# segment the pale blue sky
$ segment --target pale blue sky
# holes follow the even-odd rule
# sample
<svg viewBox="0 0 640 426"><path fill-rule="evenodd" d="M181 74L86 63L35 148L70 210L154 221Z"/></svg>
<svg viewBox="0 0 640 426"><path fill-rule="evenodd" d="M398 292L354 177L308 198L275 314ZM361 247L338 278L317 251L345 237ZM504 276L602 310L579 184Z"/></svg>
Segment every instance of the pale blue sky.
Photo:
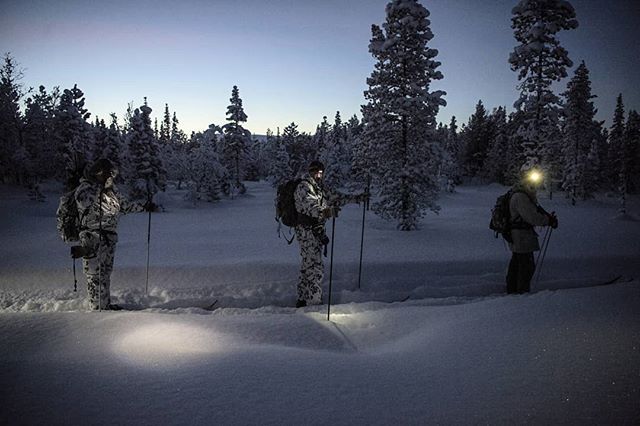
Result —
<svg viewBox="0 0 640 426"><path fill-rule="evenodd" d="M210 123L223 124L232 86L237 84L249 119L245 127L258 134L296 122L303 131L312 132L325 114L332 121L337 109L345 119L360 112L364 90L374 62L367 49L371 25L384 22L386 0L335 0L313 1L296 0L160 1L0 0L0 52L10 52L24 69L24 85L69 88L75 83L84 91L89 112L106 119L111 111L122 117L130 100L138 107L147 95L154 116L162 117L165 102L176 113L184 131L205 130ZM430 46L438 49L444 79L433 84L433 88L447 91L448 106L442 109L437 119L447 123L454 114L460 123L466 121L480 98L488 108L504 105L510 110L516 97L517 77L506 61L515 44L510 26L511 10L517 1L423 0L422 4L430 11L434 37ZM561 33L560 38L576 65L584 58L591 74L600 119L610 121L617 94L622 92L627 108L640 109L640 86L637 82L640 53L639 32L640 0L572 0L581 27L574 31ZM559 85L557 92L565 90L567 79Z"/></svg>

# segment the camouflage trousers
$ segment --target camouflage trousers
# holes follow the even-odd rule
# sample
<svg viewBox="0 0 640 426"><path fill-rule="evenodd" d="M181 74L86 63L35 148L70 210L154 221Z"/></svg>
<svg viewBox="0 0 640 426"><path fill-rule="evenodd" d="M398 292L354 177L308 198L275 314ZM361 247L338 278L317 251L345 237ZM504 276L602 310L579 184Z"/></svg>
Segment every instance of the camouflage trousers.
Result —
<svg viewBox="0 0 640 426"><path fill-rule="evenodd" d="M103 232L100 239L100 232L86 230L80 232L80 242L82 246L88 248L93 253L89 256L83 258L83 269L87 282L87 290L89 301L91 308L95 310L104 309L111 303L110 296L110 278L113 268L115 249L118 237L116 233L108 232Z"/></svg>
<svg viewBox="0 0 640 426"><path fill-rule="evenodd" d="M300 248L301 260L301 265L297 288L297 296L299 301L306 301L307 305L322 304L322 298L323 261L322 256L324 246L318 237L310 227L296 226L295 231Z"/></svg>

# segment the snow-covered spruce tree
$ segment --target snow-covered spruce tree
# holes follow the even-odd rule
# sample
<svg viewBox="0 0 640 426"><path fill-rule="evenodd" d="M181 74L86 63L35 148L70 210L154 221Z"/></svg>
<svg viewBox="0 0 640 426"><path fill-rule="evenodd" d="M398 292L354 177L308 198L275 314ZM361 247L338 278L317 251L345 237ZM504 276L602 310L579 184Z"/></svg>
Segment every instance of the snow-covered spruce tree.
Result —
<svg viewBox="0 0 640 426"><path fill-rule="evenodd" d="M222 155L223 165L227 168L231 181L232 195L237 192L244 193L246 189L241 181L244 177L244 172L243 168L251 138L251 133L240 124L247 121L247 116L244 111L242 103L237 86L233 86L232 93L226 115L228 123L222 126L224 137L222 141Z"/></svg>
<svg viewBox="0 0 640 426"><path fill-rule="evenodd" d="M504 107L497 107L489 116L489 127L490 139L489 146L482 170L481 175L491 182L497 182L503 185L507 183L508 155L508 148L509 139L508 135L506 111Z"/></svg>
<svg viewBox="0 0 640 426"><path fill-rule="evenodd" d="M252 181L254 182L259 181L260 177L259 163L263 155L263 151L264 145L261 141L256 138L252 138L249 142L247 149L244 168L244 179L248 181Z"/></svg>
<svg viewBox="0 0 640 426"><path fill-rule="evenodd" d="M91 115L84 107L85 100L83 92L76 85L71 89L65 89L61 95L60 102L54 116L54 142L60 149L63 165L61 176L64 180L66 188L72 188L78 185L85 166L93 160L92 155L93 136L90 125L87 121Z"/></svg>
<svg viewBox="0 0 640 426"><path fill-rule="evenodd" d="M309 144L304 143L305 138L303 136L298 130L298 126L293 122L283 129L283 133L281 138L281 142L284 147L289 158L288 165L288 170L290 170L293 176L302 175L306 170L308 163L313 160L317 153L313 149L313 154L310 153Z"/></svg>
<svg viewBox="0 0 640 426"><path fill-rule="evenodd" d="M312 138L313 144L314 149L318 152L319 159L322 161L326 161L328 153L329 137L331 130L331 126L327 120L327 116L323 116L322 122L317 126L316 131Z"/></svg>
<svg viewBox="0 0 640 426"><path fill-rule="evenodd" d="M324 182L331 188L340 188L345 184L350 171L351 157L351 153L347 143L346 130L341 118L339 111L336 114L334 123L328 135L325 154L323 159L325 166L325 173Z"/></svg>
<svg viewBox="0 0 640 426"><path fill-rule="evenodd" d="M626 158L628 162L627 171L628 169L628 179L627 188L630 193L638 193L640 190L640 116L635 110L631 110L629 113L625 130Z"/></svg>
<svg viewBox="0 0 640 426"><path fill-rule="evenodd" d="M91 157L97 160L103 157L106 150L107 136L107 128L104 120L96 116L96 119L92 126L93 140L94 142L91 148L92 153Z"/></svg>
<svg viewBox="0 0 640 426"><path fill-rule="evenodd" d="M291 167L291 159L284 138L281 137L279 133L279 129L277 129L277 133L274 139L275 149L275 157L270 174L271 182L274 187L277 187L282 184L293 178L295 174Z"/></svg>
<svg viewBox="0 0 640 426"><path fill-rule="evenodd" d="M44 86L39 86L38 92L33 94L26 99L26 105L24 117L24 128L23 141L30 160L27 164L27 172L31 185L37 185L44 179L56 177L56 164L60 164L57 150L51 142L53 138L53 122L54 112L60 95L57 87L53 89L52 93L48 93Z"/></svg>
<svg viewBox="0 0 640 426"><path fill-rule="evenodd" d="M264 145L264 154L263 161L261 165L261 169L262 169L266 180L272 182L272 172L275 161L277 150L277 146L275 142L275 137L273 131L269 128L267 128Z"/></svg>
<svg viewBox="0 0 640 426"><path fill-rule="evenodd" d="M391 127L383 120L384 116L380 104L369 103L369 104L362 106L363 116L363 120L360 126L359 135L354 141L353 147L352 172L351 177L353 185L360 188L364 188L371 192L371 183L372 177L378 157L374 155L376 142L381 136L381 130L384 126ZM374 120L378 120L376 125L371 124ZM367 119L369 124L367 126Z"/></svg>
<svg viewBox="0 0 640 426"><path fill-rule="evenodd" d="M219 161L218 144L219 136L221 129L217 126L212 124L206 132L202 133L195 133L192 137L187 147L188 163L187 173L190 189L190 197L194 203L200 199L211 202L219 200L223 191L223 187L228 184L227 180L227 171Z"/></svg>
<svg viewBox="0 0 640 426"><path fill-rule="evenodd" d="M527 162L524 150L525 141L521 131L524 127L524 123L526 118L523 110L516 110L510 114L507 123L507 158L506 181L508 185L512 185L518 181L520 177L520 170L522 165Z"/></svg>
<svg viewBox="0 0 640 426"><path fill-rule="evenodd" d="M558 166L557 159L559 137L558 126L558 111L560 99L552 90L552 83L567 76L566 68L573 65L566 50L561 46L557 36L558 32L577 28L578 22L575 18L575 10L567 0L522 0L513 8L512 26L515 38L518 43L509 57L510 68L518 73L520 96L513 106L525 113L518 133L522 140L525 164L543 166L552 180Z"/></svg>
<svg viewBox="0 0 640 426"><path fill-rule="evenodd" d="M24 148L20 142L23 125L23 119L20 109L20 103L23 96L22 86L20 82L23 73L18 69L13 57L7 52L4 57L4 62L0 70L0 180L6 182L19 183L25 165L20 160L24 160Z"/></svg>
<svg viewBox="0 0 640 426"><path fill-rule="evenodd" d="M161 161L159 145L154 136L150 116L152 109L148 106L145 97L145 104L134 110L131 120L131 129L127 136L131 165L129 181L131 199L141 202L152 199L155 194L165 188L166 172Z"/></svg>
<svg viewBox="0 0 640 426"><path fill-rule="evenodd" d="M366 150L374 157L368 161L376 188L377 199L373 206L374 210L384 218L397 221L399 230L414 230L427 209L437 212L440 208L436 203L438 188L436 180L438 148L434 136L436 125L435 118L440 106L446 104L442 98L445 92L430 92L429 87L433 80L441 79L442 75L437 69L440 63L434 60L438 50L428 48L427 44L433 37L430 27L429 12L416 0L395 0L386 5L386 20L382 27L372 25L372 38L368 49L376 60L374 70L367 81L369 87L364 94L368 103L362 109L365 133L362 143L370 146Z"/></svg>
<svg viewBox="0 0 640 426"><path fill-rule="evenodd" d="M175 111L171 119L171 127L169 143L161 145L163 162L167 170L167 178L177 183L178 190L187 177L184 172L187 159L186 146L188 139L185 133L179 128L179 121Z"/></svg>
<svg viewBox="0 0 640 426"><path fill-rule="evenodd" d="M356 165L356 158L357 156L356 151L359 146L361 146L361 141L363 129L363 125L355 114L345 123L345 129L347 142L347 146L350 152L350 156L351 162L348 167L349 171L347 178L347 187L353 191L361 192L370 188L366 187L368 183L366 179L359 179L357 170L355 169Z"/></svg>
<svg viewBox="0 0 640 426"><path fill-rule="evenodd" d="M458 129L456 117L452 116L451 120L448 126L446 127L447 131L445 142L443 157L442 172L443 176L446 181L446 188L448 192L455 192L455 185L461 183L461 162L462 164L461 157L462 147L460 146L461 140L458 134Z"/></svg>
<svg viewBox="0 0 640 426"><path fill-rule="evenodd" d="M463 157L463 167L465 175L472 178L478 176L483 168L484 162L491 143L491 124L485 108L481 100L476 105L475 111L470 117L467 125L461 135L464 144Z"/></svg>
<svg viewBox="0 0 640 426"><path fill-rule="evenodd" d="M162 122L161 122L157 137L158 141L161 145L168 145L171 140L171 130L172 126L171 121L171 117L169 109L168 104L165 104L165 108ZM156 118L156 124L157 120ZM156 127L157 128L157 123Z"/></svg>
<svg viewBox="0 0 640 426"><path fill-rule="evenodd" d="M111 120L108 128L107 129L107 138L105 148L104 157L109 159L117 168L119 171L125 168L124 158L128 156L128 148L121 130L119 127L117 117L115 113L111 113L110 116Z"/></svg>
<svg viewBox="0 0 640 426"><path fill-rule="evenodd" d="M592 95L588 69L583 61L576 70L574 76L568 84L567 91L563 94L566 100L562 111L563 129L562 157L563 161L562 174L562 187L574 206L578 199L585 200L591 197L596 188L597 179L593 174L593 170L589 163L593 158L593 148L597 142L600 131L598 124L595 120L596 110L592 101L596 96Z"/></svg>
<svg viewBox="0 0 640 426"><path fill-rule="evenodd" d="M611 130L610 128L609 134L607 159L608 179L610 183L610 187L615 191L619 191L619 174L622 167L621 161L622 161L621 157L623 149L625 126L625 111L622 94L619 94L616 101L616 107L614 111L614 115Z"/></svg>
<svg viewBox="0 0 640 426"><path fill-rule="evenodd" d="M619 212L622 214L627 214L627 207L626 203L628 194L633 192L633 188L634 178L633 174L636 166L634 163L638 143L640 143L640 117L636 111L632 110L629 113L622 140L613 147L617 149L618 162L617 160L618 182L617 190L620 202Z"/></svg>

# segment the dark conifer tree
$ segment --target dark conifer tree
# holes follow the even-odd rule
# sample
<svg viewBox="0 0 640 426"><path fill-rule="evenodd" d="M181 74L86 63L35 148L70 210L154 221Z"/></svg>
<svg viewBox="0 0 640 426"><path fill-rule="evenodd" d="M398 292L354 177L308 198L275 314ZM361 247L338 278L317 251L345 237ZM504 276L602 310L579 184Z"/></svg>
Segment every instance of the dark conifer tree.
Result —
<svg viewBox="0 0 640 426"><path fill-rule="evenodd" d="M53 122L56 105L59 98L59 91L57 87L53 89L52 93L48 93L44 86L40 86L37 93L34 93L26 99L25 122L23 140L30 159L27 168L27 172L31 181L30 184L36 185L42 180L56 176L56 169L61 165L55 145L51 142L53 138Z"/></svg>
<svg viewBox="0 0 640 426"><path fill-rule="evenodd" d="M509 139L508 134L506 111L503 107L497 107L489 117L488 133L490 138L488 151L483 166L482 175L491 182L497 182L503 185L507 183Z"/></svg>
<svg viewBox="0 0 640 426"><path fill-rule="evenodd" d="M77 185L87 164L94 160L92 154L93 137L90 125L87 121L91 115L84 107L85 100L83 92L76 85L71 89L65 89L61 96L59 105L55 112L54 131L55 142L60 149L64 168L62 176L68 189Z"/></svg>
<svg viewBox="0 0 640 426"><path fill-rule="evenodd" d="M563 163L562 172L562 187L566 192L571 201L575 205L576 200L590 198L596 189L596 181L591 164L597 155L597 143L600 132L598 124L595 120L596 110L591 99L596 98L591 92L591 83L589 77L589 72L584 62L576 69L575 75L568 84L567 91L563 94L566 99L563 110L563 133L562 156Z"/></svg>
<svg viewBox="0 0 640 426"><path fill-rule="evenodd" d="M520 96L514 105L519 110L525 112L518 133L522 143L525 163L530 166L544 165L549 173L553 174L557 165L559 137L558 118L559 99L552 89L552 83L567 76L566 68L573 66L567 52L560 44L557 33L561 31L577 28L578 22L575 18L575 10L567 0L522 0L512 9L512 25L515 39L519 43L509 57L510 68L518 73Z"/></svg>
<svg viewBox="0 0 640 426"><path fill-rule="evenodd" d="M8 52L4 57L4 62L0 70L0 178L6 182L12 182L17 183L21 181L24 175L24 163L26 155L25 149L21 141L23 128L23 119L20 109L20 103L24 95L20 81L23 73L18 69L13 57Z"/></svg>
<svg viewBox="0 0 640 426"><path fill-rule="evenodd" d="M237 86L233 86L232 93L226 115L228 123L222 126L224 134L222 150L223 163L230 174L231 184L234 192L244 193L246 189L241 181L244 177L244 172L243 168L251 139L251 133L240 124L247 121L247 116L244 111L238 88Z"/></svg>
<svg viewBox="0 0 640 426"><path fill-rule="evenodd" d="M438 51L427 46L433 35L430 28L429 13L417 0L395 0L386 5L386 20L382 28L373 25L369 50L376 60L373 71L367 82L369 87L365 94L367 104L362 107L363 119L365 127L361 143L368 146L357 150L360 164L367 166L377 188L377 200L373 205L374 210L383 217L397 221L399 230L414 230L427 209L438 211L439 207L436 202L438 192L437 173L441 150L436 141L436 116L440 106L444 105L443 92L430 90L431 81L443 78L437 69L441 63L434 60Z"/></svg>
<svg viewBox="0 0 640 426"><path fill-rule="evenodd" d="M491 141L491 132L489 118L485 108L481 100L476 105L475 111L469 119L468 123L464 131L461 135L464 145L464 149L463 160L465 175L470 177L474 177L478 176L483 168L484 163Z"/></svg>
<svg viewBox="0 0 640 426"><path fill-rule="evenodd" d="M127 136L132 165L132 173L130 179L131 195L133 199L140 201L151 200L154 195L165 188L166 176L166 172L161 161L158 141L155 139L150 116L152 110L148 105L145 97L145 103L141 107L134 110L131 120L131 130Z"/></svg>
<svg viewBox="0 0 640 426"><path fill-rule="evenodd" d="M607 159L607 163L606 167L609 171L608 178L611 187L615 190L619 190L619 174L622 167L622 160L624 140L625 124L625 111L622 94L619 94L616 101L612 126L609 132L609 138Z"/></svg>

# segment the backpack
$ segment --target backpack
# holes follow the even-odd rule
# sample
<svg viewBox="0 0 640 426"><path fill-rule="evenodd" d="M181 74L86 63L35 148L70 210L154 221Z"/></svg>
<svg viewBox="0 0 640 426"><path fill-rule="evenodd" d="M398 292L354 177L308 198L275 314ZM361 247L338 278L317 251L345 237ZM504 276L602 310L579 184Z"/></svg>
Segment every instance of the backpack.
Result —
<svg viewBox="0 0 640 426"><path fill-rule="evenodd" d="M60 236L64 242L72 242L79 241L80 222L80 218L75 197L75 189L63 194L60 198L58 208L56 212L57 224L57 229Z"/></svg>
<svg viewBox="0 0 640 426"><path fill-rule="evenodd" d="M498 234L502 234L503 238L508 242L512 242L511 234L512 222L511 224L510 201L514 191L510 190L498 197L492 210L491 211L491 217L489 225L489 228L495 232L495 237L498 238Z"/></svg>
<svg viewBox="0 0 640 426"><path fill-rule="evenodd" d="M495 237L498 238L498 234L502 234L502 236L507 242L512 243L513 241L511 234L512 229L532 229L533 227L521 218L518 218L514 221L511 220L510 201L512 195L516 193L525 193L532 203L536 204L536 208L540 208L531 198L527 193L521 190L513 190L511 189L504 194L498 197L494 206L491 212L491 217L489 225L489 228L495 232Z"/></svg>
<svg viewBox="0 0 640 426"><path fill-rule="evenodd" d="M292 179L283 184L279 185L277 189L276 208L276 220L286 226L293 227L298 224L298 214L295 207L295 200L294 196L296 189L302 180L303 179Z"/></svg>

